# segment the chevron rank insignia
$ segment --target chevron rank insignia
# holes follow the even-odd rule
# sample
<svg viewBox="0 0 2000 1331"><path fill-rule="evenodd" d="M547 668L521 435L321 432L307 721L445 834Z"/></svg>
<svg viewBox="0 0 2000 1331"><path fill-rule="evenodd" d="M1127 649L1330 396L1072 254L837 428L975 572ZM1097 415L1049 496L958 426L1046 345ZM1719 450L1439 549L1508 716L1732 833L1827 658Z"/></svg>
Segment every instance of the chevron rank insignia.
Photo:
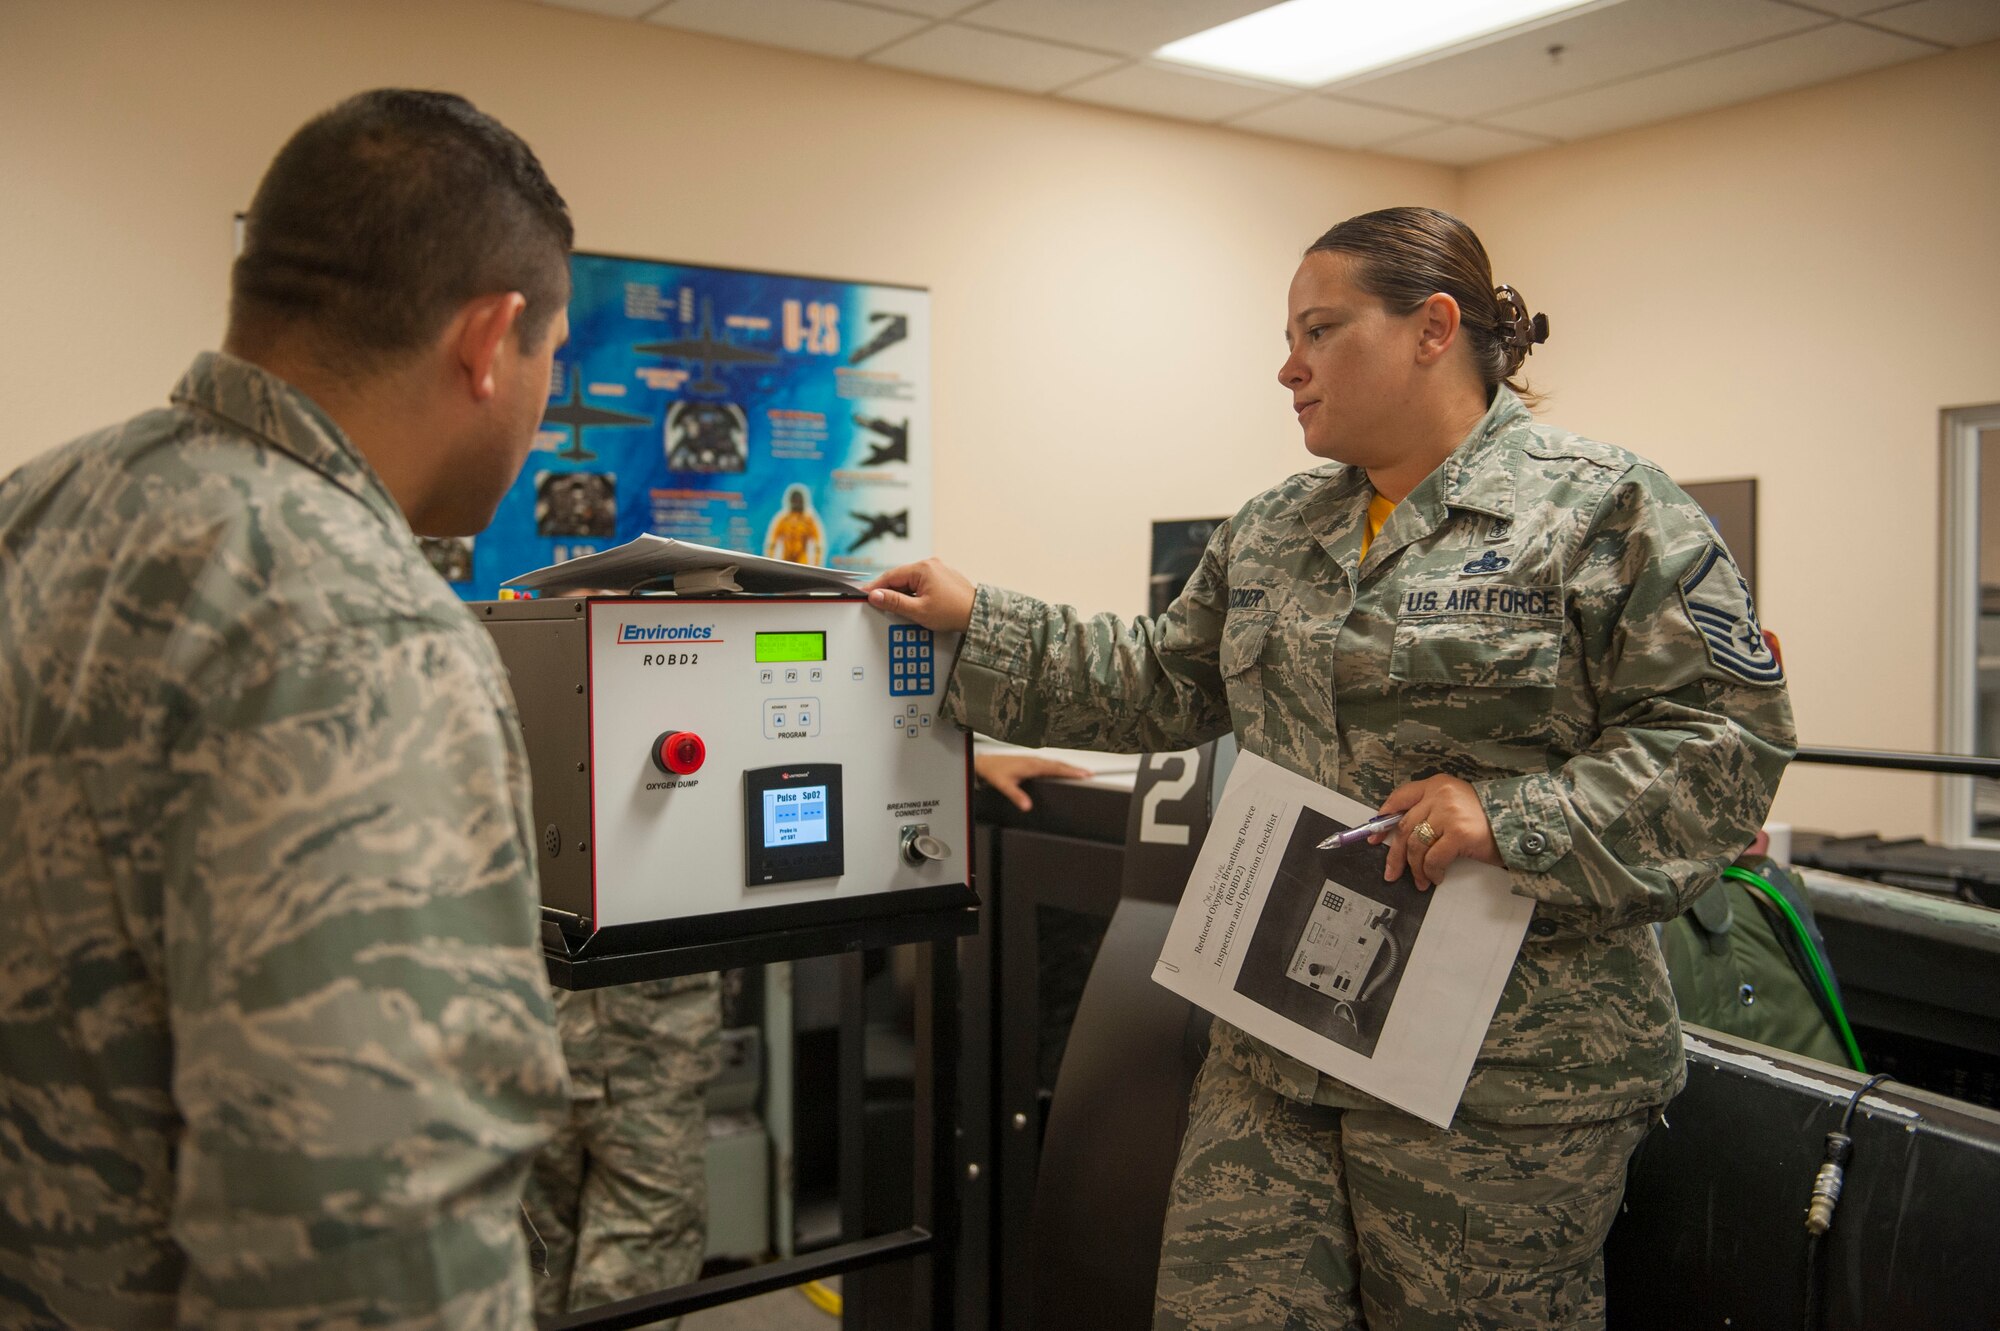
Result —
<svg viewBox="0 0 2000 1331"><path fill-rule="evenodd" d="M1768 644L1757 621L1749 589L1719 547L1712 546L1680 582L1681 595L1692 620L1701 635L1713 664L1723 672L1751 684L1774 684L1784 680L1782 667Z"/></svg>

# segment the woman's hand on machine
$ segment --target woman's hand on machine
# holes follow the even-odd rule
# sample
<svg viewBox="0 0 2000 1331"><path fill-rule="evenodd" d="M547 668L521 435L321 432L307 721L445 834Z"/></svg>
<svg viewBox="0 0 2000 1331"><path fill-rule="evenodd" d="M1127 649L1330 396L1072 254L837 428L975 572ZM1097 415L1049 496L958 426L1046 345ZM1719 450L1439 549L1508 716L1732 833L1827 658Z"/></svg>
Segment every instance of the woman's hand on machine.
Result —
<svg viewBox="0 0 2000 1331"><path fill-rule="evenodd" d="M1499 866L1501 861L1491 826L1477 793L1469 783L1444 774L1403 785L1392 792L1381 806L1380 813L1403 813L1403 820L1391 833L1384 880L1397 880L1407 866L1420 890L1429 890L1458 858L1467 858ZM1418 833L1421 828L1433 834L1428 839Z"/></svg>
<svg viewBox="0 0 2000 1331"><path fill-rule="evenodd" d="M934 557L888 571L863 588L874 608L901 616L934 631L963 632L969 626L975 594L975 584Z"/></svg>

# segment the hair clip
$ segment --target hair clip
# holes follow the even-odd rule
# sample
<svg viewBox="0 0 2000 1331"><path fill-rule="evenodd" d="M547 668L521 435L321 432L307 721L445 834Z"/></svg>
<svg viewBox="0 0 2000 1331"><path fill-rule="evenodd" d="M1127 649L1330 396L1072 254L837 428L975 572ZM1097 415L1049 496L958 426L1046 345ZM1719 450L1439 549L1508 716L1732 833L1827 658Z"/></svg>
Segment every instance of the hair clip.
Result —
<svg viewBox="0 0 2000 1331"><path fill-rule="evenodd" d="M1535 345L1545 342L1549 335L1549 320L1542 314L1529 315L1525 301L1512 286L1501 284L1494 289L1500 340L1510 353L1510 374L1532 350Z"/></svg>

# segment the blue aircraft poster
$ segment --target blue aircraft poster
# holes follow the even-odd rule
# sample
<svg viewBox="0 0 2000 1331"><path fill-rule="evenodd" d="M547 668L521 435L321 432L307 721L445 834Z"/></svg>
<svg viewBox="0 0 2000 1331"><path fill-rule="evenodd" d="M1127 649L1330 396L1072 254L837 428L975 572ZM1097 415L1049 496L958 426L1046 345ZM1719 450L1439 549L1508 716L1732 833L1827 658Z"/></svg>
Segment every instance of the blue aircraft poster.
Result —
<svg viewBox="0 0 2000 1331"><path fill-rule="evenodd" d="M922 289L578 253L572 257L571 336L554 365L547 411L525 466L486 531L474 538L422 542L435 567L468 599L492 599L509 577L650 533L861 573L879 572L932 549L929 408L929 294Z"/></svg>

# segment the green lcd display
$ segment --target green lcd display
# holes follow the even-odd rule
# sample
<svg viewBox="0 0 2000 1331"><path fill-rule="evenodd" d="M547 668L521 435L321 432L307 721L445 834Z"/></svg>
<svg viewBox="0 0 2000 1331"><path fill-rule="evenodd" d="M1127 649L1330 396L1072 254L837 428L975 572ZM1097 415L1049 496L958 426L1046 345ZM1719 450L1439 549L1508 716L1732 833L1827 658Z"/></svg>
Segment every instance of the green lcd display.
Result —
<svg viewBox="0 0 2000 1331"><path fill-rule="evenodd" d="M764 633L755 633L755 658L757 662L820 662L826 659L825 632L798 632Z"/></svg>

